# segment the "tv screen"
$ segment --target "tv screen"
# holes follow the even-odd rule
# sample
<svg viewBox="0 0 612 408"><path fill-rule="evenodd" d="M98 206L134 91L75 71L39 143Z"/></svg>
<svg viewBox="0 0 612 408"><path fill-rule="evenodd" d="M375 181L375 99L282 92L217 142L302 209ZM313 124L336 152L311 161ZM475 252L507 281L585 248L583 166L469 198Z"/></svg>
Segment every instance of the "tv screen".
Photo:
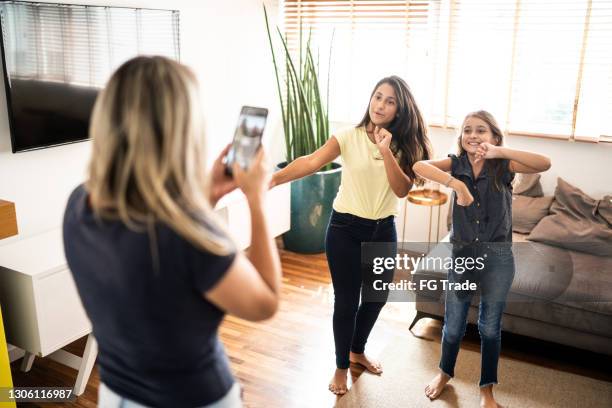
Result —
<svg viewBox="0 0 612 408"><path fill-rule="evenodd" d="M179 12L175 10L165 10L16 1L0 2L2 60L9 121L13 153L87 140L90 115L97 95L115 69L124 62L137 55L162 55L179 60Z"/></svg>

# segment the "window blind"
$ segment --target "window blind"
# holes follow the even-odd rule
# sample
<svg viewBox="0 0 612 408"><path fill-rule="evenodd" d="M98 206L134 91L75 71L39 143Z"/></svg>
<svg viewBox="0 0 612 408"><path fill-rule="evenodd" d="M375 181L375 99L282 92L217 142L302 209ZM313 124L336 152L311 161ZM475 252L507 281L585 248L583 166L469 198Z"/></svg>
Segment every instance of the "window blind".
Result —
<svg viewBox="0 0 612 408"><path fill-rule="evenodd" d="M483 0L365 1L285 0L283 4L285 34L295 50L300 23L307 34L311 29L314 41L327 45L330 31L335 30L331 91L332 96L330 113L333 119L356 121L363 114L371 88L379 77L395 73L405 78L411 87L430 124L452 127L460 125L465 114L478 108L492 111L506 132L591 141L608 140L612 133L612 0Z"/></svg>
<svg viewBox="0 0 612 408"><path fill-rule="evenodd" d="M320 69L322 80L326 79L327 68L330 68L330 114L332 118L345 118L360 119L367 107L369 95L376 82L384 76L396 73L417 77L427 77L431 75L426 66L430 25L429 20L431 1L365 0L352 0L344 1L322 0L314 1L288 0L283 2L284 29L290 49L297 51L300 25L304 36L312 35L312 40L319 52ZM331 67L328 60L331 45Z"/></svg>
<svg viewBox="0 0 612 408"><path fill-rule="evenodd" d="M3 2L0 6L5 51L14 54L6 58L10 78L55 81L78 85L101 87L115 69L129 58L142 54L164 55L179 60L179 11L167 10L141 9L24 2ZM12 18L4 18L8 12Z"/></svg>
<svg viewBox="0 0 612 408"><path fill-rule="evenodd" d="M600 140L612 142L612 1L606 0L591 0L588 5L589 9L586 19L581 78L577 92L577 101L575 139L595 141Z"/></svg>

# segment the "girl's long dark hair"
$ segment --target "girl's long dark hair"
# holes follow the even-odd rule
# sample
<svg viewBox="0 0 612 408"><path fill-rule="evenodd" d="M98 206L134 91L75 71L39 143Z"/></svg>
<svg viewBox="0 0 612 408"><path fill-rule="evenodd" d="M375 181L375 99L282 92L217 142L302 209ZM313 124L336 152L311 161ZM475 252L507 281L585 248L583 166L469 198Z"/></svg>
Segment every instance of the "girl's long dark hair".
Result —
<svg viewBox="0 0 612 408"><path fill-rule="evenodd" d="M494 145L503 146L504 136L496 120L491 113L483 110L479 110L467 114L461 126L458 139L458 155L466 154L466 152L462 145L462 135L465 123L470 117L475 117L484 121L489 127L493 137ZM494 182L495 188L499 191L501 191L501 181L505 170L501 163L503 163L501 159L489 159L485 161L489 174L494 174Z"/></svg>
<svg viewBox="0 0 612 408"><path fill-rule="evenodd" d="M413 164L421 160L429 160L431 156L431 145L427 133L427 127L409 87L403 79L397 76L390 76L382 79L378 82L371 93L370 100L378 88L383 84L388 84L394 89L397 101L397 111L396 116L386 129L393 135L390 148L395 157L399 159L399 164L402 169L414 183L419 185L423 183L422 179L418 178L412 169ZM361 121L356 127L367 126L371 121L368 103L368 107Z"/></svg>

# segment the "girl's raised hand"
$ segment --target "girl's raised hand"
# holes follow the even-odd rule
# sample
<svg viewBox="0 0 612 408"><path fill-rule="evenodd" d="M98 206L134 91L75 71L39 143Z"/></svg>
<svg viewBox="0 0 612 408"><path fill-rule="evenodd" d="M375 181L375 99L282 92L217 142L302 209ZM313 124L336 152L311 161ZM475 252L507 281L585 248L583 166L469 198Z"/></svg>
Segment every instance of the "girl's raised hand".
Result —
<svg viewBox="0 0 612 408"><path fill-rule="evenodd" d="M392 138L392 134L390 132L383 128L376 126L374 130L374 138L379 149L381 153L386 153L387 150L389 150Z"/></svg>
<svg viewBox="0 0 612 408"><path fill-rule="evenodd" d="M478 147L476 153L476 158L475 163L483 159L490 159L499 158L500 154L499 147L489 143L483 142Z"/></svg>

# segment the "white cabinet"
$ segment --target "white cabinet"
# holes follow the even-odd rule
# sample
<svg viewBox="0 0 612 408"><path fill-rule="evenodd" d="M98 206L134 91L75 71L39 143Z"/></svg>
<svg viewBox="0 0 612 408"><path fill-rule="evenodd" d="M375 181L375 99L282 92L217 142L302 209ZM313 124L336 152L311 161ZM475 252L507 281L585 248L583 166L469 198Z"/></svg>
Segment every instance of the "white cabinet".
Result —
<svg viewBox="0 0 612 408"><path fill-rule="evenodd" d="M84 389L96 356L96 347L94 338L89 336L85 355L81 358L59 349L72 342L91 333L91 325L83 308L72 277L65 261L61 229L55 229L50 231L0 247L0 301L4 314L5 331L8 342L26 351L22 369L28 372L35 356L52 358L79 371L78 380L75 386L75 394L80 395Z"/></svg>
<svg viewBox="0 0 612 408"><path fill-rule="evenodd" d="M214 210L226 221L229 232L237 243L241 250L249 246L251 238L251 227L250 214L247 202L243 194L239 191L235 191L222 198ZM267 193L265 210L271 235L277 236L282 234L290 229L290 184L288 183L275 187Z"/></svg>

